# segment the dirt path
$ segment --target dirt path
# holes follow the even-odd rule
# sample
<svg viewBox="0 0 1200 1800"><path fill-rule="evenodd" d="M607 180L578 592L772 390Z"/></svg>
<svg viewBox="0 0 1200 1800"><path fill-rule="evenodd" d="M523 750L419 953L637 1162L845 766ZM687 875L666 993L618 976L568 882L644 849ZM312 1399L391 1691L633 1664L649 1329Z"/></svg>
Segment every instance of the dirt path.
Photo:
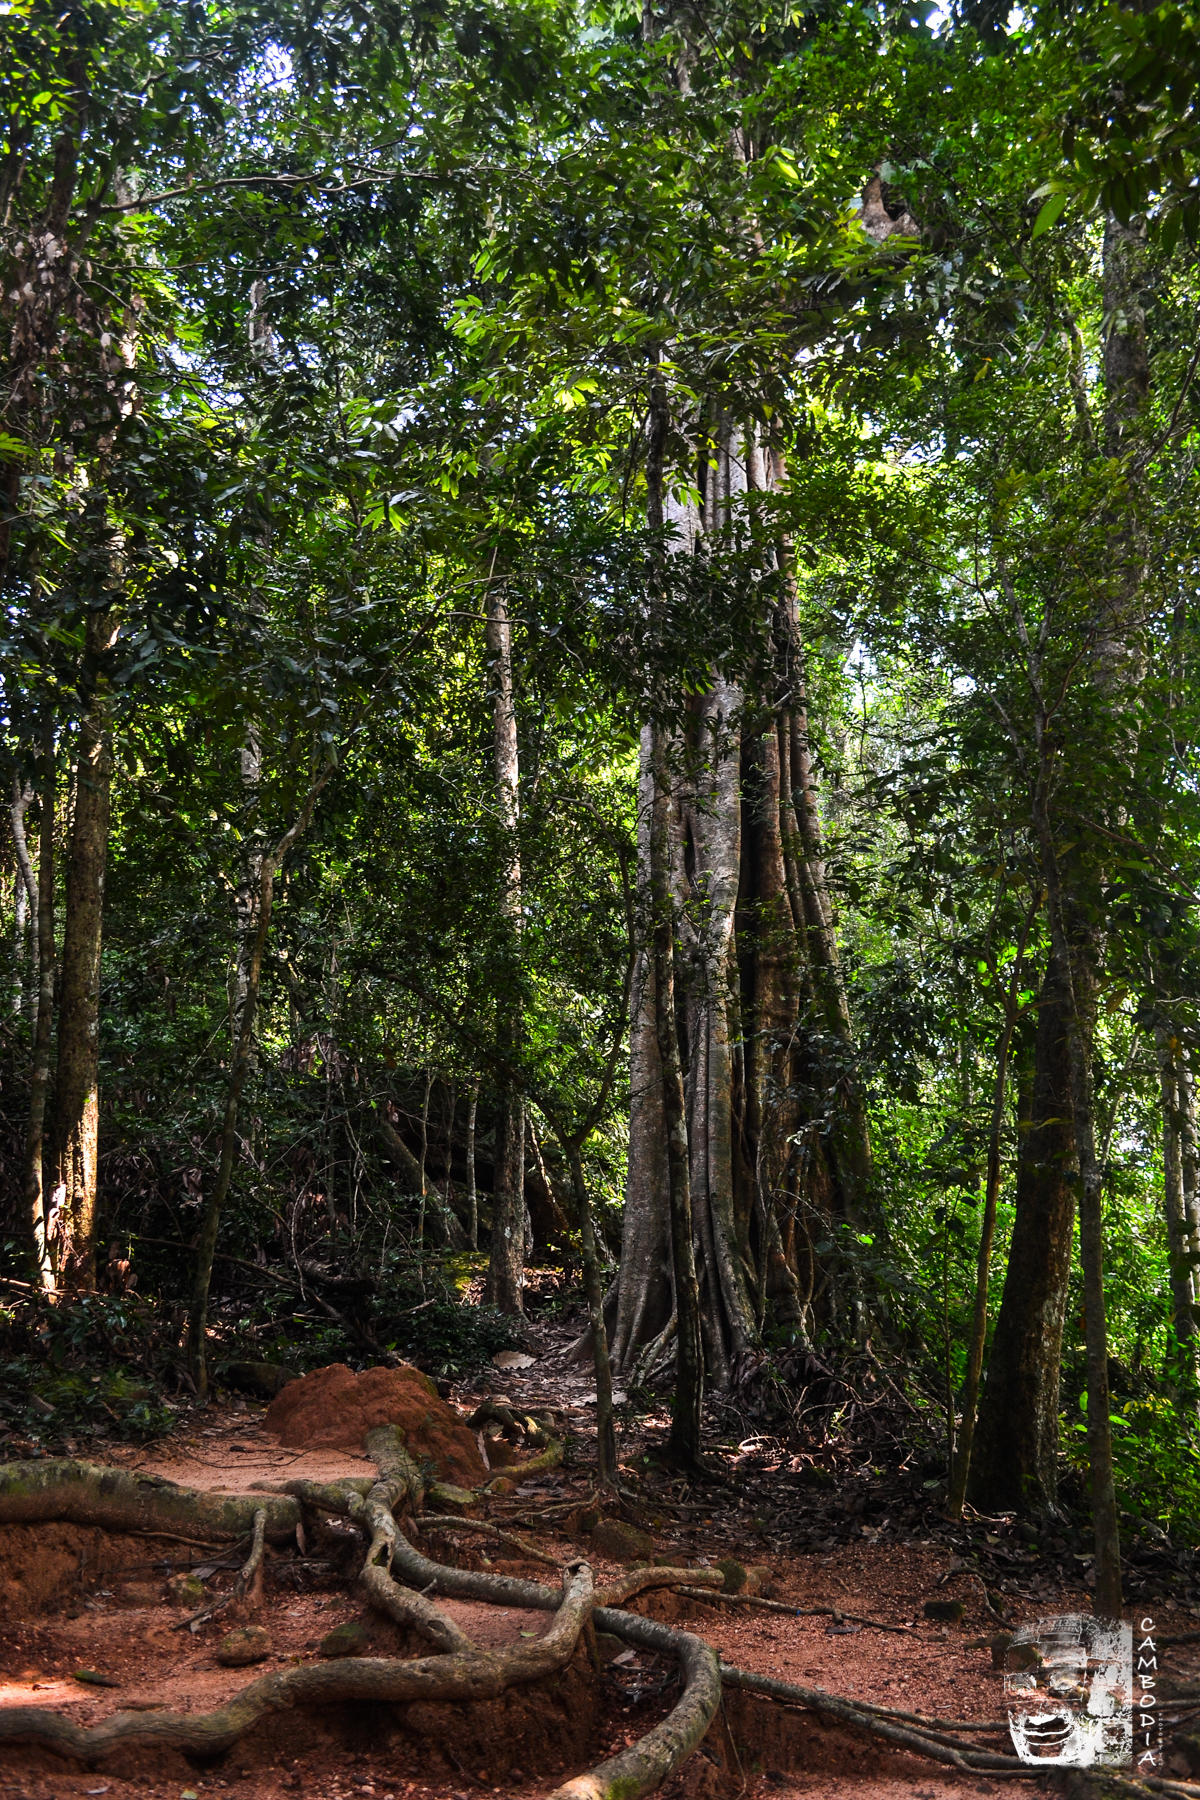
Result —
<svg viewBox="0 0 1200 1800"><path fill-rule="evenodd" d="M831 1537L816 1506L793 1527L754 1512L765 1486L750 1479L682 1500L679 1487L647 1465L658 1427L653 1417L621 1438L624 1466L637 1500L630 1508L664 1558L703 1567L729 1555L770 1566L774 1598L798 1609L788 1615L656 1596L641 1609L698 1630L733 1662L759 1672L881 1704L965 1720L992 1721L1002 1715L1001 1678L976 1640L997 1630L982 1581L960 1557L952 1531L938 1538L868 1527ZM222 1669L214 1654L232 1614L189 1633L161 1597L168 1576L191 1569L217 1589L232 1578L211 1565L232 1559L178 1541L122 1538L66 1525L0 1528L0 1707L39 1704L86 1724L129 1707L207 1712L263 1671L313 1659L326 1632L352 1620L364 1628L371 1654L420 1654L425 1647L366 1610L338 1573L336 1541L271 1555L262 1605L252 1617L271 1632L272 1658L254 1670ZM124 1757L89 1775L28 1749L0 1749L0 1800L44 1800L78 1794L200 1796L227 1790L255 1800L302 1794L310 1800L460 1800L488 1793L537 1800L573 1771L642 1733L671 1703L668 1671L649 1656L626 1653L595 1681L580 1660L557 1698L514 1691L461 1725L408 1712L405 1722L349 1706L332 1718L296 1714L275 1720L207 1768L168 1753ZM732 1694L702 1751L661 1791L666 1800L805 1796L807 1800L958 1800L999 1791L1003 1783L964 1778L763 1701ZM284 1451L262 1430L262 1408L239 1400L183 1416L173 1439L142 1450L108 1447L103 1460L197 1487L244 1493L256 1482L368 1474L370 1462L342 1451ZM619 1572L581 1538L538 1525L540 1508L589 1496L588 1380L550 1352L524 1371L505 1371L491 1389L523 1409L553 1405L573 1428L574 1448L562 1470L519 1486L492 1514L511 1517L561 1561L584 1550L602 1578ZM442 1604L482 1646L497 1647L546 1630L549 1615L444 1600ZM1088 1610L1087 1588L1041 1576L1031 1599L1011 1601L1013 1620ZM923 1618L925 1601L950 1595L965 1602L963 1620L940 1628ZM490 1559L506 1572L553 1581L553 1571L503 1550ZM824 1605L907 1630L889 1633L801 1611ZM1159 1631L1192 1627L1192 1616L1160 1606ZM73 1678L79 1668L94 1669L120 1686L88 1688ZM481 1567L488 1547L477 1537L459 1545ZM464 1413L476 1403L478 1390L452 1396Z"/></svg>

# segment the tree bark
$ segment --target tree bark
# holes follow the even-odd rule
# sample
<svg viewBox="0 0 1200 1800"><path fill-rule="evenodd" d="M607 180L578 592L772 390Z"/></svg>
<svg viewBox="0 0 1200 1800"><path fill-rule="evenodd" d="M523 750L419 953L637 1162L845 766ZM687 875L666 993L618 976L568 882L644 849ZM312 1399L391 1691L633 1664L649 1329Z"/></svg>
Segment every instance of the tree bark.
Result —
<svg viewBox="0 0 1200 1800"><path fill-rule="evenodd" d="M1154 1023L1163 1121L1164 1213L1167 1230L1173 1330L1177 1341L1195 1370L1197 1363L1198 1338L1196 1312L1196 1282L1200 1259L1200 1239L1196 1230L1194 1182L1190 1194L1185 1179L1185 1145L1190 1134L1194 1142L1194 1122L1188 1119L1190 1086L1186 1078L1182 1047L1167 1018L1160 1013Z"/></svg>
<svg viewBox="0 0 1200 1800"><path fill-rule="evenodd" d="M469 1236L471 1250L478 1250L478 1205L475 1140L479 1082L477 1077L471 1087L468 1104L466 1143L467 1198L469 1217Z"/></svg>
<svg viewBox="0 0 1200 1800"><path fill-rule="evenodd" d="M627 1182L622 1220L621 1273L612 1341L613 1367L628 1371L644 1345L658 1337L672 1316L674 1287L670 1250L670 1208L663 1078L658 1046L657 1003L653 946L648 940L639 947L634 975L630 1027L630 1109ZM637 838L637 880L639 893L646 897L651 889L650 848L656 804L663 804L656 797L653 764L654 729L648 724L641 730Z"/></svg>
<svg viewBox="0 0 1200 1800"><path fill-rule="evenodd" d="M617 1465L611 1372L607 1331L604 1313L604 1291L596 1245L590 1195L588 1190L579 1145L572 1143L565 1146L580 1230L581 1254L593 1349L593 1360L597 1389L596 1406L598 1471L601 1484L616 1489Z"/></svg>
<svg viewBox="0 0 1200 1800"><path fill-rule="evenodd" d="M108 666L120 624L115 607L92 610L87 621L83 675L87 703L80 729L74 783L75 797L67 863L55 1105L54 1254L60 1283L88 1289L95 1287L96 1194L99 1114L99 1012L103 905L111 808L113 691Z"/></svg>
<svg viewBox="0 0 1200 1800"><path fill-rule="evenodd" d="M990 1265L1000 1185L1002 1133L1010 1047L1017 1020L1024 970L1024 954L1036 907L1040 904L1040 895L1027 915L1018 945L1005 1002L1005 1015L996 1052L996 1063L983 1214L981 1224L972 1325L962 1397L962 1427L953 1464L947 1510L952 1518L960 1518L967 1490L986 1337Z"/></svg>
<svg viewBox="0 0 1200 1800"><path fill-rule="evenodd" d="M25 1154L25 1196L36 1282L46 1290L53 1289L54 1275L48 1241L45 1126L50 1085L53 1027L55 956L54 859L54 824L56 804L56 762L53 712L47 707L43 718L42 747L41 815L39 828L38 919L38 989Z"/></svg>
<svg viewBox="0 0 1200 1800"><path fill-rule="evenodd" d="M433 1076L431 1068L426 1068L420 1122L420 1153L418 1161L418 1183L419 1199L417 1241L418 1257L423 1257L424 1251L425 1220L427 1193L426 1169L428 1152L428 1130L429 1108Z"/></svg>
<svg viewBox="0 0 1200 1800"><path fill-rule="evenodd" d="M487 587L486 641L493 708L493 764L501 842L500 918L505 941L506 979L498 1003L498 1045L502 1061L514 1062L521 1041L520 950L522 931L522 885L518 834L520 821L519 757L512 658L512 633L503 581L493 577ZM515 1082L502 1076L497 1115L493 1210L486 1302L511 1316L522 1314L525 1254L524 1159L525 1128L524 1096Z"/></svg>
<svg viewBox="0 0 1200 1800"><path fill-rule="evenodd" d="M1058 1414L1061 1354L1074 1222L1076 1153L1072 1122L1067 1008L1057 959L1052 954L1039 996L1031 1116L1019 1151L1014 1224L1004 1284L974 1436L968 1490L972 1503L984 1510L1053 1511L1057 1506Z"/></svg>
<svg viewBox="0 0 1200 1800"><path fill-rule="evenodd" d="M657 1044L662 1079L663 1113L666 1130L672 1260L676 1319L676 1386L667 1451L671 1458L687 1466L701 1462L701 1420L704 1368L698 1285L694 1251L686 1100L679 1047L674 984L675 914L668 831L670 767L663 728L655 728L653 770L661 803L656 805L651 826L651 891Z"/></svg>
<svg viewBox="0 0 1200 1800"><path fill-rule="evenodd" d="M731 1357L744 1356L756 1344L758 1333L747 1267L747 1245L735 1197L735 1115L741 1087L734 1046L738 1003L734 932L742 863L741 755L743 698L740 688L717 673L697 709L697 769L686 809L688 897L680 922L693 973L688 1001L690 1182L693 1206L705 1247L709 1362L718 1386L727 1385ZM704 499L703 532L717 544L730 528L730 509L753 487L761 486L761 459L750 437L721 417Z"/></svg>
<svg viewBox="0 0 1200 1800"><path fill-rule="evenodd" d="M646 727L641 748L638 863L641 892L671 892L681 937L672 973L681 1021L675 1043L685 1084L691 1202L706 1368L719 1386L757 1343L769 1306L776 1320L803 1334L814 1287L815 1244L829 1235L829 1214L860 1220L870 1186L870 1143L825 873L806 720L795 590L789 580L779 610L770 697L754 700L716 670L703 697L689 706L680 742ZM662 1102L672 1085L661 1059L660 962L649 945L637 964L631 1032L630 1158L613 1354L615 1366L639 1376L678 1324L671 1238L670 1126ZM702 506L672 498L659 463L666 427L656 426L648 470L650 528L674 527L674 542L665 546L664 578L694 553L701 536L719 550L748 494L785 479L782 458L762 453L753 435L718 408L710 408L699 430ZM651 876L650 841L661 829L661 868Z"/></svg>
<svg viewBox="0 0 1200 1800"><path fill-rule="evenodd" d="M14 960L17 975L13 1011L18 1015L25 1013L32 1024L36 1016L37 986L33 971L36 966L38 935L38 883L33 871L25 825L26 815L34 797L33 787L14 775L12 800L9 809L17 863L14 890L15 905Z"/></svg>

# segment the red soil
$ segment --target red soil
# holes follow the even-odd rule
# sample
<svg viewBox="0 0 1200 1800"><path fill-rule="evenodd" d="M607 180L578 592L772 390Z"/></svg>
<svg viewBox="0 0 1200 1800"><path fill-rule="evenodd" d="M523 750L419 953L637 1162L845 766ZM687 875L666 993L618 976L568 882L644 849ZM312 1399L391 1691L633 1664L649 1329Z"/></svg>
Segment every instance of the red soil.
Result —
<svg viewBox="0 0 1200 1800"><path fill-rule="evenodd" d="M349 1367L335 1363L286 1386L268 1407L264 1427L287 1447L360 1449L367 1431L390 1423L400 1427L418 1459L435 1463L438 1476L468 1488L479 1486L488 1476L474 1436L458 1414L440 1398L432 1380L407 1364L395 1369L375 1367L356 1375Z"/></svg>

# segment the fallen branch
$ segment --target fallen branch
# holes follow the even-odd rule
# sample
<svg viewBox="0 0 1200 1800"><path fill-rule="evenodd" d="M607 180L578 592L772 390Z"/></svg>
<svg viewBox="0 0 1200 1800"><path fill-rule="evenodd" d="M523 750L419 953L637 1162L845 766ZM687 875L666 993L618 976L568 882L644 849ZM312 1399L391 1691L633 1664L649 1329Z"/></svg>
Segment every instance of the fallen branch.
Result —
<svg viewBox="0 0 1200 1800"><path fill-rule="evenodd" d="M755 1596L708 1592L693 1586L679 1586L678 1592L683 1596L710 1602L747 1606L791 1616L831 1616L836 1621L846 1620L881 1631L910 1636L917 1635L912 1627L894 1625L847 1612L832 1606L800 1607ZM698 1571L688 1570L689 1580L693 1582Z"/></svg>

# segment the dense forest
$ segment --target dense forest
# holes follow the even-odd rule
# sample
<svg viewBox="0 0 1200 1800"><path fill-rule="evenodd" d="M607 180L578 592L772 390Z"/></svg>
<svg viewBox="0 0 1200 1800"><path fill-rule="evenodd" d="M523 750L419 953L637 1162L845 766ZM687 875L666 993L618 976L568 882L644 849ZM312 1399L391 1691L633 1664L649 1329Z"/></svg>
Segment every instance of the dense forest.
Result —
<svg viewBox="0 0 1200 1800"><path fill-rule="evenodd" d="M737 4L532 0L7 0L0 12L4 374L0 443L2 911L0 1419L12 1457L106 1434L153 1437L248 1368L414 1363L440 1379L525 1344L538 1319L570 1325L596 1390L598 1478L611 1486L637 1409L669 1408L665 1464L701 1470L729 1403L783 1439L821 1383L846 1379L906 1407L937 1507L1084 1522L1097 1613L1121 1613L1123 1544L1140 1531L1193 1543L1200 1514L1200 973L1198 740L1200 21L1190 4Z"/></svg>

